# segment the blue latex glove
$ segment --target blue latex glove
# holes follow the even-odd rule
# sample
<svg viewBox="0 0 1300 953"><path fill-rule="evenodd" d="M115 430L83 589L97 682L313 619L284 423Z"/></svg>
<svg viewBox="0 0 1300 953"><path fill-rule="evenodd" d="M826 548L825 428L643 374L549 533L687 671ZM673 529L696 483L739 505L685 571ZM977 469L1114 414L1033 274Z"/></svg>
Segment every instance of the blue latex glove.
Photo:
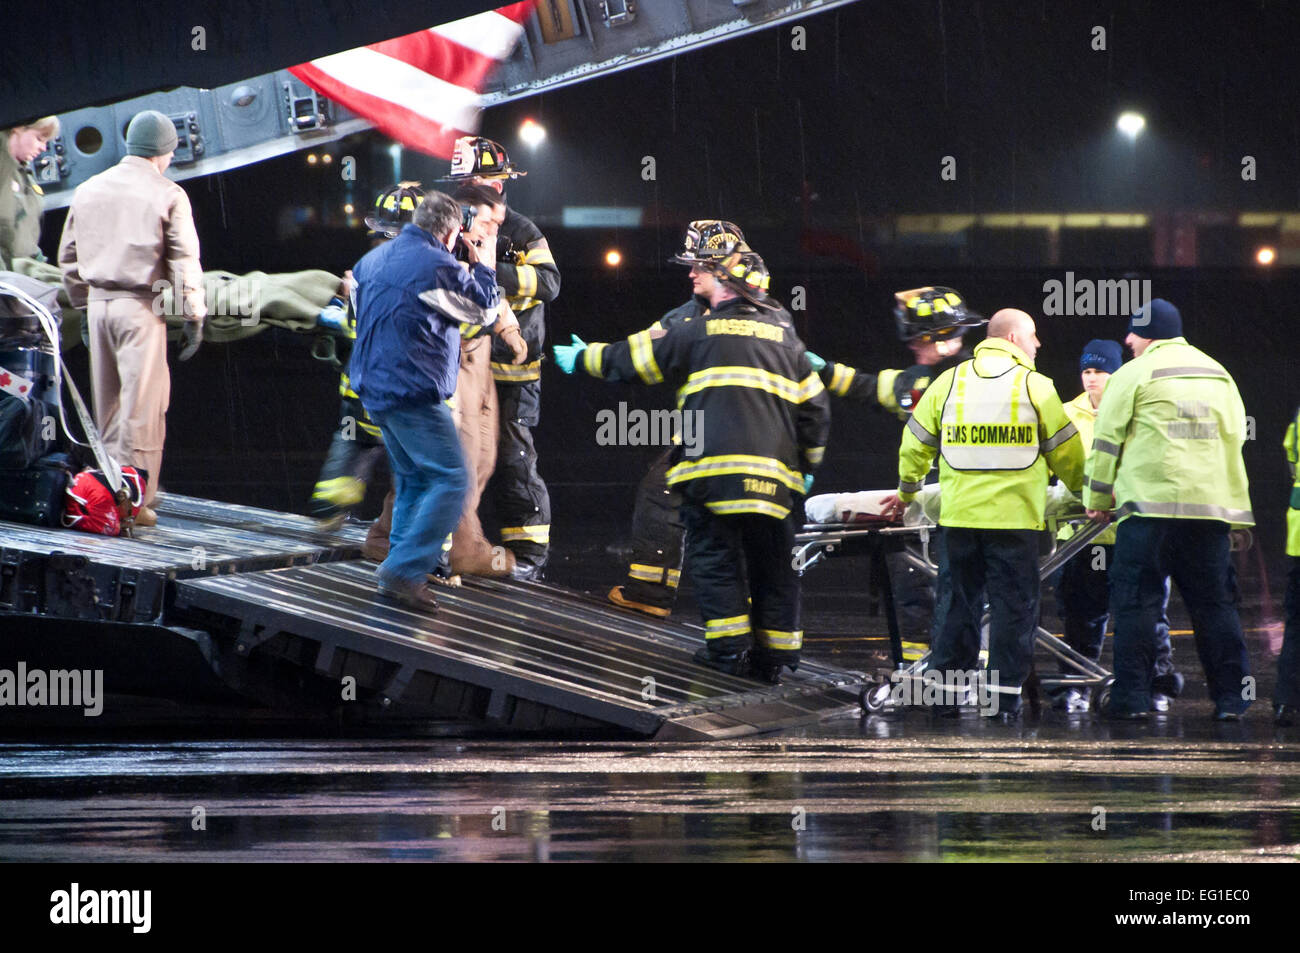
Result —
<svg viewBox="0 0 1300 953"><path fill-rule="evenodd" d="M806 351L805 355L811 364L815 372L819 373L827 366L827 362L818 355L810 351Z"/></svg>
<svg viewBox="0 0 1300 953"><path fill-rule="evenodd" d="M573 374L578 355L588 347L576 334L571 334L572 345L555 345L553 351L557 366L566 374Z"/></svg>
<svg viewBox="0 0 1300 953"><path fill-rule="evenodd" d="M814 475L810 473L806 473L803 478L804 482L804 494L805 496L809 495L811 489L814 481Z"/></svg>

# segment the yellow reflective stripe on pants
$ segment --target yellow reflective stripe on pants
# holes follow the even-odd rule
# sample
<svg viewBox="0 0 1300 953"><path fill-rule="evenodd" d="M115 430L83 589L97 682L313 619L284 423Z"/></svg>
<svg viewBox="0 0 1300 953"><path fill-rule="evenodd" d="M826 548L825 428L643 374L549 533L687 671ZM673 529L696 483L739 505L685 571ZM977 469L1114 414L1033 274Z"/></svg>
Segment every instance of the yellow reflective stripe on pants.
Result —
<svg viewBox="0 0 1300 953"><path fill-rule="evenodd" d="M771 649L794 651L801 649L803 638L803 630L791 631L773 630L759 628L756 633L756 640L758 644Z"/></svg>
<svg viewBox="0 0 1300 953"><path fill-rule="evenodd" d="M740 636L749 634L751 630L749 615L744 615L720 619L706 619L706 639Z"/></svg>
<svg viewBox="0 0 1300 953"><path fill-rule="evenodd" d="M539 525L516 527L503 527L501 531L502 542L511 542L526 541L541 544L549 544L549 536L550 524L539 524Z"/></svg>
<svg viewBox="0 0 1300 953"><path fill-rule="evenodd" d="M719 515L753 514L773 517L779 519L784 519L790 512L789 508L780 506L769 501L762 500L742 499L742 500L708 501L705 505L710 511Z"/></svg>
<svg viewBox="0 0 1300 953"><path fill-rule="evenodd" d="M657 584L663 584L666 569L639 564L630 564L628 574L631 579Z"/></svg>
<svg viewBox="0 0 1300 953"><path fill-rule="evenodd" d="M680 571L675 569L669 569L667 572L667 585L671 588L677 588L680 580Z"/></svg>
<svg viewBox="0 0 1300 953"><path fill-rule="evenodd" d="M518 365L492 362L490 365L493 379L497 381L514 383L531 381L540 379L540 373L541 359L529 363Z"/></svg>
<svg viewBox="0 0 1300 953"><path fill-rule="evenodd" d="M314 490L312 498L322 500L338 506L353 505L359 503L365 498L366 484L357 478L349 476L344 476L321 481L316 484Z"/></svg>

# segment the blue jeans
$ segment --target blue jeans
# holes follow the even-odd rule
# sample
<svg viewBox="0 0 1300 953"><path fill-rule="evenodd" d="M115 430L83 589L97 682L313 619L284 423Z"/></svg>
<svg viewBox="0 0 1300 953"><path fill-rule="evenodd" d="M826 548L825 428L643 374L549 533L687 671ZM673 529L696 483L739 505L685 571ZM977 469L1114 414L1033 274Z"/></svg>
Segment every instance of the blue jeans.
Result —
<svg viewBox="0 0 1300 953"><path fill-rule="evenodd" d="M1110 571L1111 603L1115 616L1114 663L1116 680L1112 690L1112 709L1116 712L1148 711L1150 702L1151 680L1157 651L1158 627L1165 597L1164 578L1171 575L1190 615L1197 649L1216 710L1242 713L1250 704L1243 696L1244 680L1249 671L1245 640L1235 603L1237 594L1234 569L1230 560L1228 523L1212 520L1130 516L1119 524L1114 560Z"/></svg>
<svg viewBox="0 0 1300 953"><path fill-rule="evenodd" d="M381 582L403 584L422 583L438 564L444 541L457 525L468 486L468 474L451 412L444 403L403 407L370 414L383 434L396 489L389 554L376 572Z"/></svg>

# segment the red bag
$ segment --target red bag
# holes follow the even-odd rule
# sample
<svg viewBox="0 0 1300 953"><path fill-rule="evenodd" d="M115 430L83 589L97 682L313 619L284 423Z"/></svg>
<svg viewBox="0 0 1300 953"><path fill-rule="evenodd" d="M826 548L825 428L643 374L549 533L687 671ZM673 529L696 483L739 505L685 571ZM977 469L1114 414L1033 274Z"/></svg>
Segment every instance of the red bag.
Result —
<svg viewBox="0 0 1300 953"><path fill-rule="evenodd" d="M132 466L120 468L129 499L119 506L104 474L100 470L88 469L76 475L67 488L65 510L62 521L64 527L107 536L120 536L123 520L128 517L133 518L138 514L145 498L147 484L146 473Z"/></svg>

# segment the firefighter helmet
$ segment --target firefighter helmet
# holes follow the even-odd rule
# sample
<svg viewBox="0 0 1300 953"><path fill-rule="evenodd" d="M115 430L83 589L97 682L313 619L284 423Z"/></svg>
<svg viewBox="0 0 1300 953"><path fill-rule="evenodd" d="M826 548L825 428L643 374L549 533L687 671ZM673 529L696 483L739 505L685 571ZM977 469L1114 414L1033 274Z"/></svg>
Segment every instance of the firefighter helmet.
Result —
<svg viewBox="0 0 1300 953"><path fill-rule="evenodd" d="M780 305L769 296L770 274L764 262L758 254L742 244L732 244L723 257L700 259L702 263L714 277L738 293L748 301L762 308L775 311L780 309Z"/></svg>
<svg viewBox="0 0 1300 953"><path fill-rule="evenodd" d="M365 215L365 223L373 232L383 234L390 238L396 237L404 225L411 222L416 208L423 202L425 195L418 182L400 182L378 194L370 214Z"/></svg>
<svg viewBox="0 0 1300 953"><path fill-rule="evenodd" d="M514 166L504 148L495 141L483 137L465 136L456 140L451 161L450 172L439 181L457 181L478 177L489 179L512 179L528 174Z"/></svg>
<svg viewBox="0 0 1300 953"><path fill-rule="evenodd" d="M744 236L739 227L729 222L718 220L696 220L689 224L685 233L683 249L674 256L670 261L686 265L693 265L709 259L722 258L734 250L747 248Z"/></svg>
<svg viewBox="0 0 1300 953"><path fill-rule="evenodd" d="M897 292L894 314L900 339L908 342L918 340L925 342L960 336L966 329L987 323L987 319L968 309L962 296L950 287L927 287Z"/></svg>

